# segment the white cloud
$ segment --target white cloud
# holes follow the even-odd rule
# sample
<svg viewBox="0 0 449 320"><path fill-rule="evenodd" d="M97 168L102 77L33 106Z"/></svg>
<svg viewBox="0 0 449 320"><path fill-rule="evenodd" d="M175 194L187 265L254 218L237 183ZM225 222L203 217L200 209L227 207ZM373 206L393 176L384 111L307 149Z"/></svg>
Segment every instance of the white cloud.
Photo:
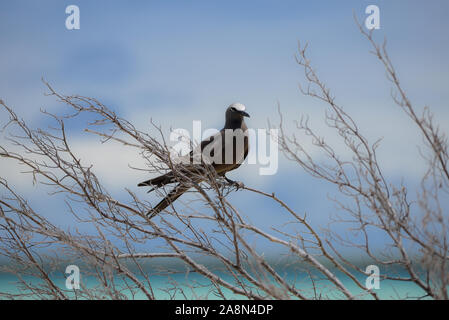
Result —
<svg viewBox="0 0 449 320"><path fill-rule="evenodd" d="M104 143L102 143L96 138L81 138L71 139L71 146L74 152L84 165L92 165L92 170L103 184L109 189L120 189L134 187L141 181L146 179L145 174L147 173L130 168L132 167L145 168L145 161L139 153L137 149L120 145L112 141Z"/></svg>

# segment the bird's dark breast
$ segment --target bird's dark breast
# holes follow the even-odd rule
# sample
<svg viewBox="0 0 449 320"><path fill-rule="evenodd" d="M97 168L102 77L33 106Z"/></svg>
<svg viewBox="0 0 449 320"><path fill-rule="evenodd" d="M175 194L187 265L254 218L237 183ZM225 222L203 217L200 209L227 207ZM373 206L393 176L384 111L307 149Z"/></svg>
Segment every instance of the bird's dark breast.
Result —
<svg viewBox="0 0 449 320"><path fill-rule="evenodd" d="M223 174L227 172L235 169L239 167L246 158L248 154L249 150L248 136L245 135L243 141L243 146L239 146L236 137L233 137L232 149L231 147L230 150L225 150L225 153L222 154L221 163L212 163L215 169L218 174ZM229 152L233 152L232 163L226 163L226 154ZM238 147L243 147L243 158L237 156L242 153L237 150ZM210 155L213 157L213 150ZM223 138L223 146L225 142Z"/></svg>

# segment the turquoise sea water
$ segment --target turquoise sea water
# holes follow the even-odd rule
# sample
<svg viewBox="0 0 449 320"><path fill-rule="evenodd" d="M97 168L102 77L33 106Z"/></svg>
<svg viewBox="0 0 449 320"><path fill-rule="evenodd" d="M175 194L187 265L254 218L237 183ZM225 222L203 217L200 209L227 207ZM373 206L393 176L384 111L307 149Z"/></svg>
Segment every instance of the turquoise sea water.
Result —
<svg viewBox="0 0 449 320"><path fill-rule="evenodd" d="M156 299L222 299L214 293L214 288L209 281L200 275L193 273L178 273L167 276L154 275L149 277L154 295ZM290 284L295 283L297 289L300 289L306 297L325 299L345 299L344 295L333 287L329 280L322 279L315 282L315 290L312 284L305 275L292 272L291 274L284 273L285 278ZM415 299L424 295L424 292L416 285L412 283L402 281L380 280L380 289L373 289L381 299ZM12 275L4 273L0 273L0 292L14 295L25 292L23 286L16 283L17 279ZM120 298L129 299L148 299L142 291L136 289L134 293L127 287L125 280L118 276L114 276L113 281L116 287L121 288L120 293ZM111 296L101 293L98 279L91 276L85 276L81 273L81 290L94 289L98 289L96 299L111 299ZM353 282L348 279L342 279L342 282L349 291L359 299L372 299L371 295L362 294L362 290ZM54 276L52 279L59 288L66 290L69 297L75 298L75 295L65 288L65 278L62 276ZM235 294L225 288L221 288L224 294L227 299L244 299L243 296ZM22 279L29 284L39 284L41 280L27 276ZM222 279L229 282L233 280L230 276L223 273ZM365 279L360 277L359 281L365 285ZM31 295L26 299L34 299L38 297ZM143 277L139 277L139 280L145 281ZM305 276L302 280L300 276ZM127 283L132 283L128 279Z"/></svg>

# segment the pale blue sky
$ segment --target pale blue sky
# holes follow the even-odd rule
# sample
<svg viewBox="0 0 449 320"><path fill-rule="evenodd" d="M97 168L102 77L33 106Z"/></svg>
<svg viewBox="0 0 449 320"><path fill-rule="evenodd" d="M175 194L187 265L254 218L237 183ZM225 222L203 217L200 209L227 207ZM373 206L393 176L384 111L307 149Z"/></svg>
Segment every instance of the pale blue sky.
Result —
<svg viewBox="0 0 449 320"><path fill-rule="evenodd" d="M416 183L422 168L416 146L421 140L403 114L390 100L390 86L380 65L369 52L369 45L359 32L353 19L353 12L363 21L367 4L375 4L380 7L381 29L375 32L376 40L387 38L389 52L407 91L419 109L427 103L436 114L442 128L448 131L449 71L449 1L444 1L227 1L0 1L0 96L23 117L36 127L45 123L38 110L42 107L55 112L59 106L52 98L43 96L45 89L40 80L42 76L63 94L78 94L95 97L134 122L143 130L148 127L150 117L167 129L180 127L190 129L192 120L202 120L204 127L222 128L225 107L235 101L243 102L251 116L248 125L254 128L266 128L268 117L277 120L276 102L280 103L288 119L298 119L302 113L310 115L312 123L326 134L332 134L322 127L324 111L323 106L301 95L296 86L303 79L301 71L293 59L298 41L309 42L309 55L322 78L333 91L339 103L352 113L370 140L386 137L379 154L389 177L396 181L400 179ZM308 212L315 224L327 224L329 214L336 210L326 199L336 191L306 176L301 168L291 165L281 156L279 173L275 176L259 177L256 168L248 166L239 169L246 183L270 192L276 191L299 212ZM99 173L111 188L132 187L140 180L139 174L126 171L123 178L111 174L132 161L124 155L105 165L100 154L96 154L86 141L78 132L76 125L72 134L82 154L90 154L92 163L100 163ZM238 192L231 196L243 211L266 226L272 225L273 215L279 215L278 208L254 195ZM41 204L46 202L26 179L16 177L6 164L0 173L17 180L17 185L34 201ZM81 13L81 29L69 31L65 27L65 7L71 4L79 5ZM59 204L54 203L51 214L58 215Z"/></svg>

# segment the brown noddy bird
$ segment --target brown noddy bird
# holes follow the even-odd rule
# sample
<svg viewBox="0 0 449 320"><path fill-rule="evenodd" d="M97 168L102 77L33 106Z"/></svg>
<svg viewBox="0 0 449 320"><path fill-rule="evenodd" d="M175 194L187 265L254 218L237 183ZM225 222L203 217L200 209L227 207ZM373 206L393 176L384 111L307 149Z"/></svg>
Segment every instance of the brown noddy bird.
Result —
<svg viewBox="0 0 449 320"><path fill-rule="evenodd" d="M192 162L195 152L200 151L201 155L200 165L207 163L213 167L218 175L223 177L230 183L239 185L238 183L229 179L224 174L239 167L247 156L249 149L248 129L244 121L244 117L251 117L246 113L244 104L238 103L233 103L227 109L225 115L225 125L217 134L202 141L198 150L192 150L189 155ZM152 218L167 207L189 189L189 185L180 182L147 214ZM138 186L149 186L154 187L149 192L164 185L177 182L177 180L174 173L170 171L164 175L139 183ZM192 176L196 177L195 182L202 182L198 178L198 167L191 166L192 170ZM189 174L189 166L186 166L182 172Z"/></svg>

